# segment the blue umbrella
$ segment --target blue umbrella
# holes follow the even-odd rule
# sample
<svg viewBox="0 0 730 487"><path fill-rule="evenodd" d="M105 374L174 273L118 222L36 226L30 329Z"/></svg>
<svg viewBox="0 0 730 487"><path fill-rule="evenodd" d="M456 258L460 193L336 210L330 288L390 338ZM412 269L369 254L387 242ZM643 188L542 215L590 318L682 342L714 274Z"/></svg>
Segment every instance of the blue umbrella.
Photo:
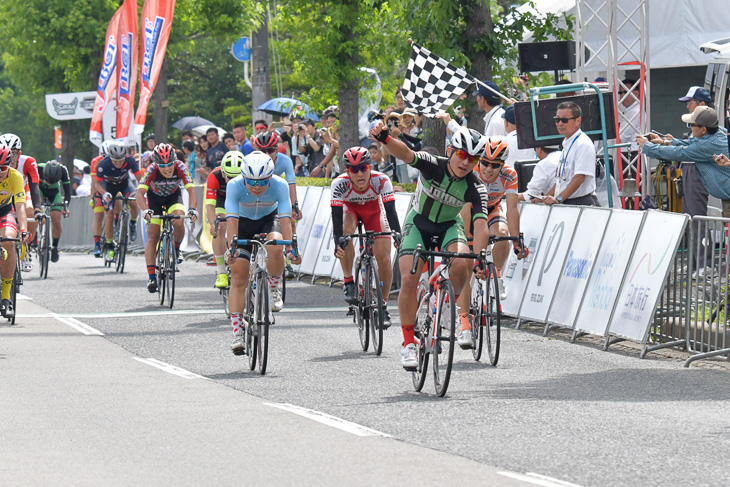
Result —
<svg viewBox="0 0 730 487"><path fill-rule="evenodd" d="M316 121L319 121L319 117L305 104L295 99L282 97L280 98L274 98L267 101L258 107L257 109L273 115L282 116L288 116L293 109L299 108L303 111L306 118L310 118Z"/></svg>

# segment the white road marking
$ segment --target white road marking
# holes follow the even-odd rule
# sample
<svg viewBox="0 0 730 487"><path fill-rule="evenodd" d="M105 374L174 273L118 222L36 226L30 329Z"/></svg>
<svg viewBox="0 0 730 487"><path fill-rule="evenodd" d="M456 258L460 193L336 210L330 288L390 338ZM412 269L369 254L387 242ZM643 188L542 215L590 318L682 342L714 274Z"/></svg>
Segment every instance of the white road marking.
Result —
<svg viewBox="0 0 730 487"><path fill-rule="evenodd" d="M17 318L86 318L90 319L115 318L126 318L152 316L181 315L198 315L225 314L222 308L215 309L200 309L178 310L158 310L127 312L91 313L39 313L17 314ZM344 307L321 307L317 308L284 308L280 313L335 312L340 312L344 313L348 310Z"/></svg>
<svg viewBox="0 0 730 487"><path fill-rule="evenodd" d="M29 296L19 293L16 295L18 300L33 300L33 298Z"/></svg>
<svg viewBox="0 0 730 487"><path fill-rule="evenodd" d="M307 418L361 437L368 436L377 436L389 438L389 435L346 420L329 415L325 413L301 407L286 403L264 403L264 405L270 406L284 410Z"/></svg>
<svg viewBox="0 0 730 487"><path fill-rule="evenodd" d="M540 474L529 472L522 474L514 472L498 472L499 475L519 480L536 485L547 487L581 487L580 485L557 479Z"/></svg>
<svg viewBox="0 0 730 487"><path fill-rule="evenodd" d="M52 313L50 315L57 320L75 329L85 335L89 335L104 336L104 334L98 330L74 318L70 317L65 317Z"/></svg>
<svg viewBox="0 0 730 487"><path fill-rule="evenodd" d="M168 364L153 358L148 358L146 359L138 357L132 357L136 360L159 369L165 372L187 379L207 379L207 378L193 373L184 369Z"/></svg>

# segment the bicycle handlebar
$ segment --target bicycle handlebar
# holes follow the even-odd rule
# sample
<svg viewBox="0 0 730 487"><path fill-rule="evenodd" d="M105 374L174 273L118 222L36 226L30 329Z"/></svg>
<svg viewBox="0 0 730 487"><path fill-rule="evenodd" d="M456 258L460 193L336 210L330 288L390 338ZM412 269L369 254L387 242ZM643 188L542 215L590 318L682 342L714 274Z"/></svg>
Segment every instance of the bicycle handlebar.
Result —
<svg viewBox="0 0 730 487"><path fill-rule="evenodd" d="M169 220L186 219L191 218L187 215L169 215L165 214L167 215L151 215L150 218L152 219Z"/></svg>
<svg viewBox="0 0 730 487"><path fill-rule="evenodd" d="M339 238L339 247L345 250L350 240L354 238L369 238L367 239L383 236L393 236L396 232L381 232L367 231L363 233L358 233L346 235Z"/></svg>
<svg viewBox="0 0 730 487"><path fill-rule="evenodd" d="M487 257L486 249L483 249L479 254L471 253L466 253L443 251L437 251L423 250L421 244L418 244L413 255L413 264L411 270L411 274L416 274L421 256L429 257L430 256L448 258L448 259L457 258L464 258L478 260L483 267L486 263Z"/></svg>
<svg viewBox="0 0 730 487"><path fill-rule="evenodd" d="M282 240L276 239L270 240L266 240L266 234L259 234L250 239L238 239L237 235L234 235L231 243L230 252L231 255L236 255L239 246L242 246L254 244L261 246L292 245L292 255L297 258L298 252L297 237L295 234L291 240Z"/></svg>

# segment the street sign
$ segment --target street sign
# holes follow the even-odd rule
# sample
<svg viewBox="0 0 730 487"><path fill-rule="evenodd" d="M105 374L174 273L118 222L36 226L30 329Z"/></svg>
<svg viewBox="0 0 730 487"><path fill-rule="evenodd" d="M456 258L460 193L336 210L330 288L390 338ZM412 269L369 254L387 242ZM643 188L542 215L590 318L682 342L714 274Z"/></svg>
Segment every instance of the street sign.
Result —
<svg viewBox="0 0 730 487"><path fill-rule="evenodd" d="M88 119L92 118L93 111L96 94L96 90L87 92L64 93L54 94L45 94L46 107L48 115L56 120L67 120Z"/></svg>
<svg viewBox="0 0 730 487"><path fill-rule="evenodd" d="M243 62L247 62L251 60L251 55L250 38L245 36L244 36L232 45L231 52L236 60Z"/></svg>

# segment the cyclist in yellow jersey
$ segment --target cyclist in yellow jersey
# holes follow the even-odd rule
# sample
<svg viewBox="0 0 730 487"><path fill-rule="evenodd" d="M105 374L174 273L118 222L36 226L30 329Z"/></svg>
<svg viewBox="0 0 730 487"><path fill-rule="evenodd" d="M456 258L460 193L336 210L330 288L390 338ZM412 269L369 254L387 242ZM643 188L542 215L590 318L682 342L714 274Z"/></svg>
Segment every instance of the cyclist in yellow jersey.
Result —
<svg viewBox="0 0 730 487"><path fill-rule="evenodd" d="M0 236L7 238L17 238L19 231L23 240L27 239L26 199L23 176L16 170L9 167L12 160L11 149L3 144L0 148ZM0 275L2 282L0 313L6 318L14 316L15 311L10 300L10 293L16 264L16 255L13 241L6 241L1 244L2 249L0 267ZM16 210L13 215L13 206Z"/></svg>

